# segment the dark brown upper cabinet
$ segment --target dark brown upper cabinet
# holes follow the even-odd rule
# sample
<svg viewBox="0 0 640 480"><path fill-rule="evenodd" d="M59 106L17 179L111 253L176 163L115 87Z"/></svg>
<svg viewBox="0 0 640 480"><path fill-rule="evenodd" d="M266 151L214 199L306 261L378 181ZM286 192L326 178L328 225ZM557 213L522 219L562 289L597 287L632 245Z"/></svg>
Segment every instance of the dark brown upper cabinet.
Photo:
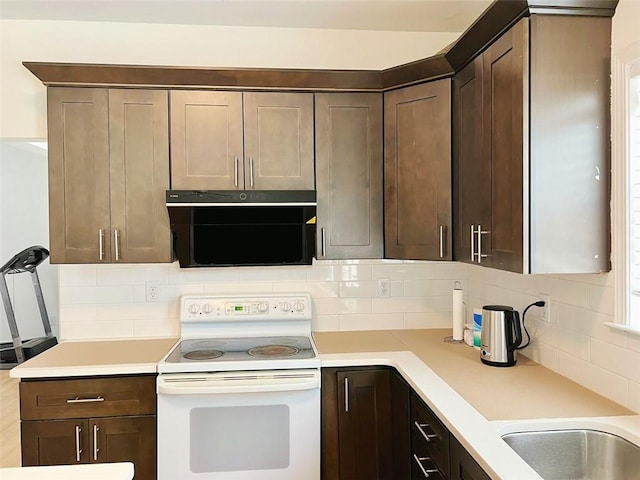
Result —
<svg viewBox="0 0 640 480"><path fill-rule="evenodd" d="M591 273L609 270L609 108L610 19L604 17L534 15L519 21L454 78L454 179L455 259L519 273Z"/></svg>
<svg viewBox="0 0 640 480"><path fill-rule="evenodd" d="M169 225L165 202L165 192L169 184L168 102L166 91L152 90L49 87L48 92L48 124L50 259L52 263L102 263L171 262Z"/></svg>
<svg viewBox="0 0 640 480"><path fill-rule="evenodd" d="M387 92L384 96L385 114L384 124L385 134L384 160L385 206L385 257L399 259L448 260L452 258L451 249L451 79L443 79Z"/></svg>
<svg viewBox="0 0 640 480"><path fill-rule="evenodd" d="M314 160L313 93L267 92L183 91L171 91L171 185L172 189L227 190L241 189L276 190L302 190L315 188Z"/></svg>
<svg viewBox="0 0 640 480"><path fill-rule="evenodd" d="M453 77L453 129L452 164L453 248L454 260L475 263L475 256L472 250L475 240L475 225L486 216L484 212L490 206L478 200L489 184L489 178L485 176L481 155L482 143L482 57L480 56Z"/></svg>
<svg viewBox="0 0 640 480"><path fill-rule="evenodd" d="M382 172L383 166L382 141L382 93L354 93L319 93L315 95L316 169L317 195L317 250L319 259L383 258L383 189Z"/></svg>

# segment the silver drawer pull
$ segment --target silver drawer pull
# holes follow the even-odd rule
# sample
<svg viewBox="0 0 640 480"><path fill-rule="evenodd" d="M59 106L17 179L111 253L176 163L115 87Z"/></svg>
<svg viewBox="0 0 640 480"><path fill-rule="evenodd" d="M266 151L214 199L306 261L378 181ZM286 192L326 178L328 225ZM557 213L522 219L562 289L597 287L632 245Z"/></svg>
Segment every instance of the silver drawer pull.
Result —
<svg viewBox="0 0 640 480"><path fill-rule="evenodd" d="M68 399L67 398L66 403L70 404L77 403L86 403L103 402L104 398L100 396L93 398L86 398L80 399L82 398L77 397L73 399Z"/></svg>
<svg viewBox="0 0 640 480"><path fill-rule="evenodd" d="M429 460L430 462L431 458L429 457L419 457L415 454L413 454L414 461L416 462L423 474L425 478L430 478L430 474L439 472L439 470L435 468L428 468L426 470L422 463L423 462Z"/></svg>
<svg viewBox="0 0 640 480"><path fill-rule="evenodd" d="M429 424L422 424L417 421L414 421L414 424L419 431L428 443L429 442L434 438L438 438L438 434L427 434L423 428L424 427L429 427Z"/></svg>

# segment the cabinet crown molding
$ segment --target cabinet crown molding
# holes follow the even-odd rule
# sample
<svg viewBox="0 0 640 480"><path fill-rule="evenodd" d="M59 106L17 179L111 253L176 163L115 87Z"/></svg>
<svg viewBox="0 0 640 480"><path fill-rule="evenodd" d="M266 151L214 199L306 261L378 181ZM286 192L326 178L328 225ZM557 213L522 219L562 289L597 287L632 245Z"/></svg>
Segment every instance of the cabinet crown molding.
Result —
<svg viewBox="0 0 640 480"><path fill-rule="evenodd" d="M182 89L232 89L324 91L368 91L379 92L446 77L451 77L465 66L494 40L521 18L535 14L556 15L580 15L612 17L619 0L495 0L469 28L452 44L437 54L427 58L381 70L284 69L130 65L75 63L58 63L26 61L22 64L46 86L81 86Z"/></svg>

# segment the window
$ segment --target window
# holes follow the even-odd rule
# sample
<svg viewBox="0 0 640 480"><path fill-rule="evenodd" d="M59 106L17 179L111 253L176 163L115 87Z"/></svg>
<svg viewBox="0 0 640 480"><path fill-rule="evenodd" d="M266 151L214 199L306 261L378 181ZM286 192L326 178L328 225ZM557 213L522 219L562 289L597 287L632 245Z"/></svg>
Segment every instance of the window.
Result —
<svg viewBox="0 0 640 480"><path fill-rule="evenodd" d="M640 41L621 51L619 55L613 57L613 113L612 118L613 162L613 246L616 298L615 323L607 324L613 327L640 334Z"/></svg>
<svg viewBox="0 0 640 480"><path fill-rule="evenodd" d="M629 163L628 171L629 175L628 189L629 193L628 203L629 207L629 228L628 232L629 250L629 285L628 292L629 296L628 325L640 329L640 60L630 65L628 82L629 102L629 127L628 131Z"/></svg>

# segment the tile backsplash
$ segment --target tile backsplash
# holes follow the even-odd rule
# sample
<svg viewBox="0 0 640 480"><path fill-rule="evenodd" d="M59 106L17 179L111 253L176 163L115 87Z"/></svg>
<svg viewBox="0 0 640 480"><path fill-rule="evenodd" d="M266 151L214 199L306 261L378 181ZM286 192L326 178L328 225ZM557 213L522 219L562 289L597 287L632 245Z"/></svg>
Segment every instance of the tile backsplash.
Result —
<svg viewBox="0 0 640 480"><path fill-rule="evenodd" d="M526 326L532 337L531 345L520 352L550 369L635 411L640 412L640 337L605 327L604 322L613 321L615 293L612 274L588 275L522 275L459 263L382 260L351 260L347 261L315 261L312 266L180 269L178 264L128 265L59 265L59 324L61 339L179 336L179 299L182 294L246 294L278 292L308 292L313 298L313 331L323 331L451 327L451 294L457 280L463 286L468 319L473 309L492 303L511 305L521 312L542 293L550 295L551 303L548 321L541 320L536 306L526 313ZM146 283L152 281L160 284L157 301L146 302ZM389 279L390 297L381 297L378 293L378 279Z"/></svg>
<svg viewBox="0 0 640 480"><path fill-rule="evenodd" d="M640 336L609 328L603 323L614 321L614 275L610 273L587 275L522 275L469 265L466 278L468 306L479 308L487 304L504 304L513 306L522 314L524 308L538 299L540 293L550 294L551 306L547 321L541 320L536 306L529 309L525 318L525 324L532 338L531 345L520 352L546 367L636 412L640 412Z"/></svg>
<svg viewBox="0 0 640 480"><path fill-rule="evenodd" d="M451 262L422 262L383 260L350 260L346 261L315 261L312 266L179 269L178 264L129 265L59 265L60 337L65 340L74 339L168 336L179 335L179 297L184 294L250 294L270 292L307 292L313 297L313 331L407 328L435 328L451 326L451 292L457 280L464 286L467 269L465 265ZM146 302L146 284L151 281L160 283L158 301ZM388 298L378 296L378 279L389 279L390 290Z"/></svg>

